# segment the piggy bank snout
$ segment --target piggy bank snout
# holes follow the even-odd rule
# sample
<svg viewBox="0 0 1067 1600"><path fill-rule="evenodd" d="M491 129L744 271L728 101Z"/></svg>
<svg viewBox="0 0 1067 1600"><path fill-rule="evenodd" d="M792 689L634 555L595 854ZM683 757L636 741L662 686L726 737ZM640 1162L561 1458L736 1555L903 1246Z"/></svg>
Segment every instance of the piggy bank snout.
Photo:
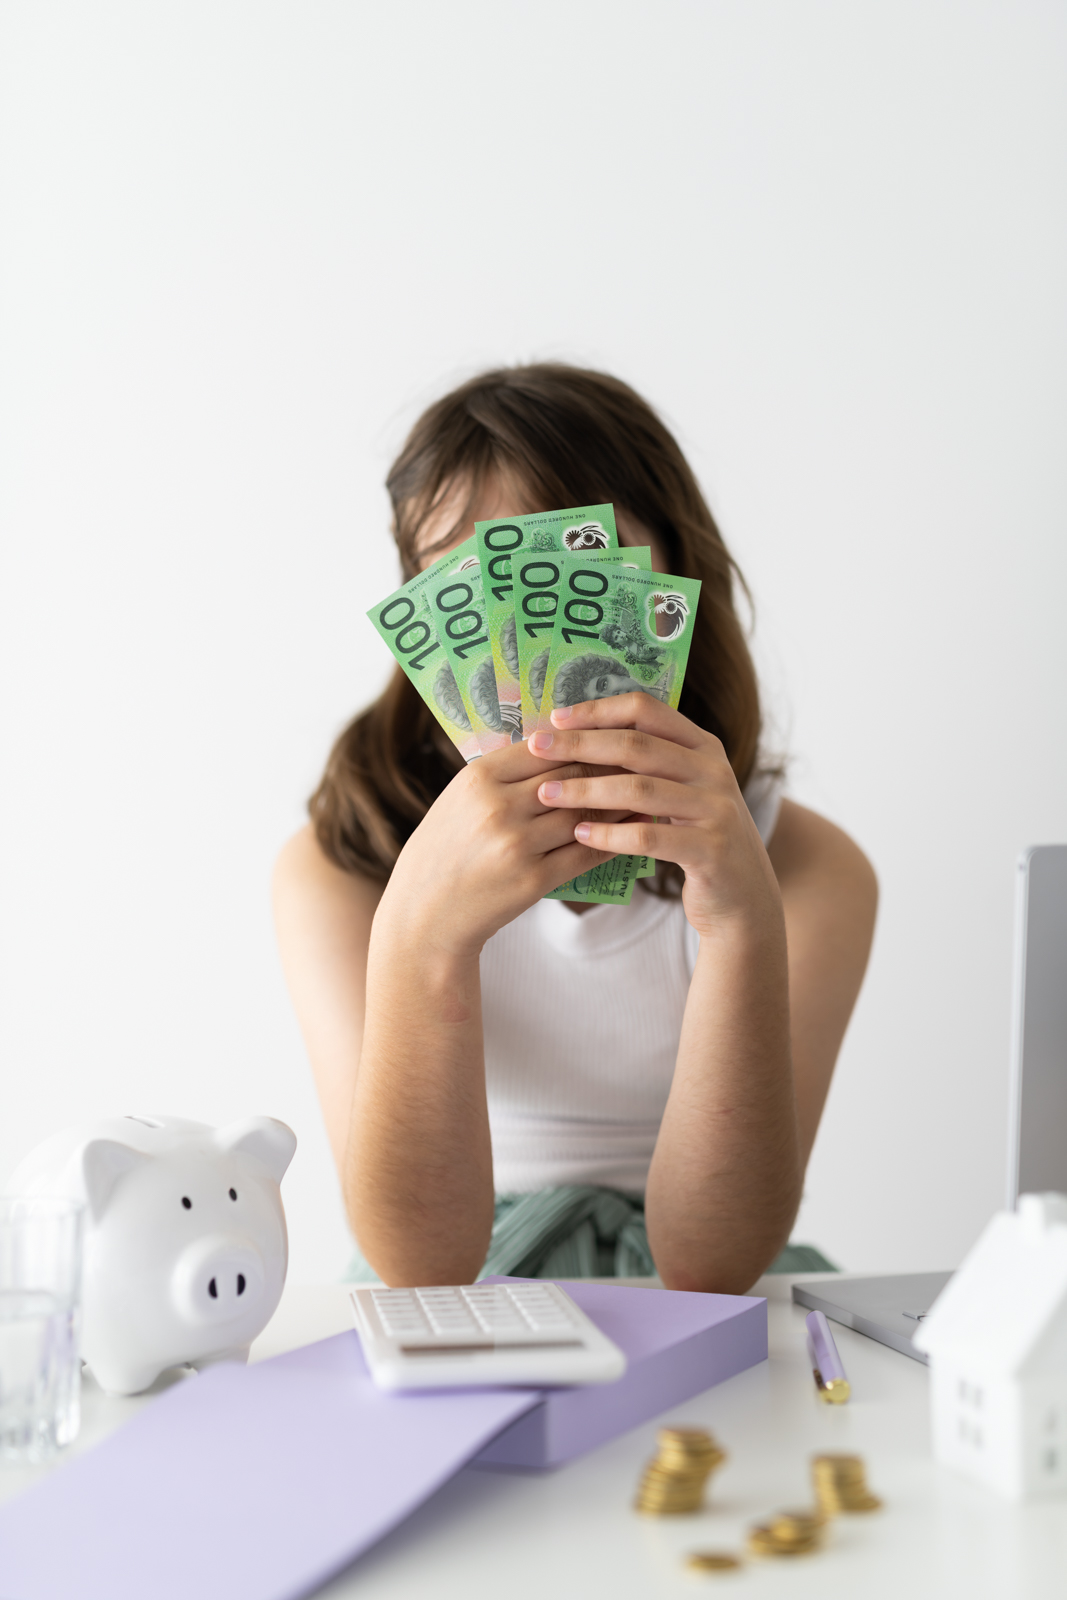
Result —
<svg viewBox="0 0 1067 1600"><path fill-rule="evenodd" d="M172 1277L172 1292L178 1311L185 1320L201 1325L220 1324L243 1317L261 1302L264 1286L264 1267L261 1255L251 1241L245 1238L218 1235L205 1237L189 1245L178 1258Z"/></svg>

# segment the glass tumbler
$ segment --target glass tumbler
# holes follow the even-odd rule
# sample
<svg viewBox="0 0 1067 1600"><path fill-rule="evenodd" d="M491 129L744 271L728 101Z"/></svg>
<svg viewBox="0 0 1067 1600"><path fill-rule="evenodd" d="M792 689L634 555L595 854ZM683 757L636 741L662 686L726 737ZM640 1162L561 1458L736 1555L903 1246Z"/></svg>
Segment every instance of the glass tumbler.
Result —
<svg viewBox="0 0 1067 1600"><path fill-rule="evenodd" d="M75 1438L80 1424L80 1389L79 1330L84 1207L68 1198L36 1197L0 1198L0 1456L20 1461L41 1462Z"/></svg>

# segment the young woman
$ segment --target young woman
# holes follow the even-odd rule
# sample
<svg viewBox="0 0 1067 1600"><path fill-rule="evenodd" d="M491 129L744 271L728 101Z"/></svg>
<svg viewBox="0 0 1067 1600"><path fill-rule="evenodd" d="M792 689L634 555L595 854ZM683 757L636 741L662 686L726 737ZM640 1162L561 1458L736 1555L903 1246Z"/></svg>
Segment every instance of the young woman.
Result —
<svg viewBox="0 0 1067 1600"><path fill-rule="evenodd" d="M656 1269L669 1287L743 1293L786 1244L838 1049L863 976L873 930L877 885L864 855L836 826L781 796L780 776L761 761L758 687L733 600L739 576L678 445L651 408L620 380L561 364L490 371L440 400L417 423L387 479L405 580L472 532L475 519L613 501L622 545L651 545L653 570L702 579L699 613L679 711L613 678L603 697L554 708L553 729L464 765L399 668L383 695L340 735L310 806L311 823L285 846L276 871L276 914L285 971L305 1038L352 1227L368 1268L390 1284L466 1283L488 1268L551 1275ZM627 907L575 905L542 897L614 853L651 854L660 865Z"/></svg>

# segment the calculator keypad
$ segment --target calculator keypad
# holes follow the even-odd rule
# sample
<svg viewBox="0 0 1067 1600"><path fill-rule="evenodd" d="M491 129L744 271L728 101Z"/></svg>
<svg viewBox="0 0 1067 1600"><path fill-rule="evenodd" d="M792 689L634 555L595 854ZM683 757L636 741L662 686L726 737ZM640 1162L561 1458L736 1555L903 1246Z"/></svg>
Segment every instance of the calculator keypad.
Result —
<svg viewBox="0 0 1067 1600"><path fill-rule="evenodd" d="M407 1342L508 1342L521 1339L524 1344L554 1343L562 1336L573 1335L577 1323L566 1307L548 1288L540 1285L499 1285L479 1284L461 1287L434 1287L419 1289L375 1289L370 1292L386 1337Z"/></svg>

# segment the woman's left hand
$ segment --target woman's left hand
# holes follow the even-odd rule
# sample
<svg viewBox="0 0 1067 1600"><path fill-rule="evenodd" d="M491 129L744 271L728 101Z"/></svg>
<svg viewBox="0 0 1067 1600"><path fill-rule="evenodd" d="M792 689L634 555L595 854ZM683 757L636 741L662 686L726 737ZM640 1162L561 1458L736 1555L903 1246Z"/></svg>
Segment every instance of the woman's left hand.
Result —
<svg viewBox="0 0 1067 1600"><path fill-rule="evenodd" d="M648 694L635 693L582 703L552 711L553 729L536 732L528 741L530 751L553 766L576 762L617 769L609 773L544 782L537 793L543 805L575 810L630 813L625 821L582 821L575 826L575 838L599 850L647 856L677 863L685 872L683 900L688 921L702 937L724 931L724 924L742 924L754 930L782 926L781 900L775 875L720 740Z"/></svg>

